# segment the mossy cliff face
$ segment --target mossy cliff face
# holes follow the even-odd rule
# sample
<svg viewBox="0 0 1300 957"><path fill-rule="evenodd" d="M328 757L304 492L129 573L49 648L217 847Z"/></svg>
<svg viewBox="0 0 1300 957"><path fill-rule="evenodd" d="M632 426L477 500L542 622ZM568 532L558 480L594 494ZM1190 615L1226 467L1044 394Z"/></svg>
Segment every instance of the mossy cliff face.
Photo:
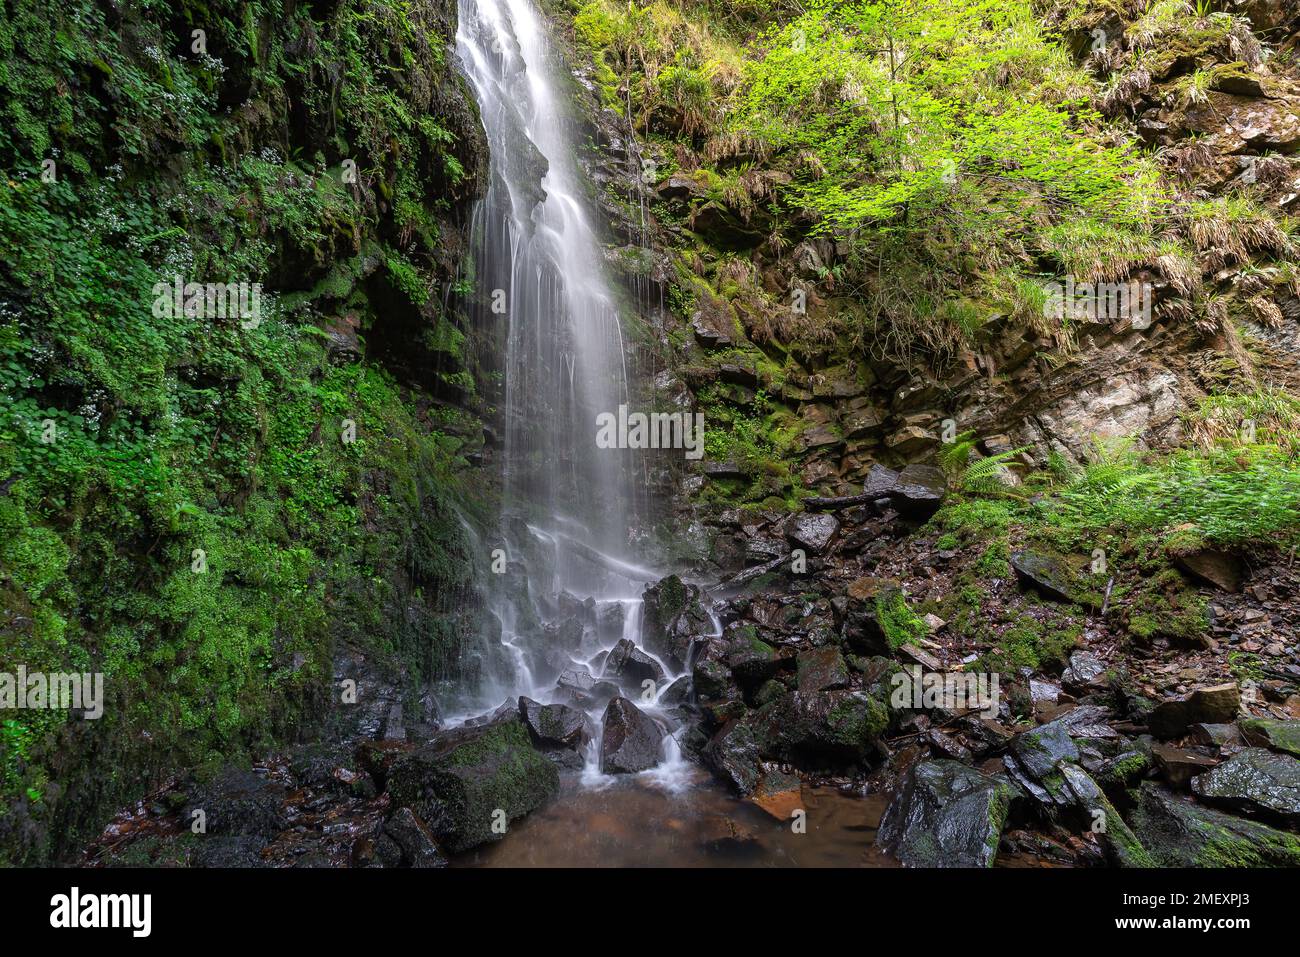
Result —
<svg viewBox="0 0 1300 957"><path fill-rule="evenodd" d="M1095 438L1133 437L1141 448L1167 450L1188 440L1181 416L1206 395L1250 391L1270 382L1295 391L1296 267L1288 232L1298 174L1300 78L1284 26L1293 15L1268 2L1234 5L1231 13L1197 14L1193 5L1136 1L1003 3L991 16L977 3L913 0L900 4L726 5L703 0L625 4L587 0L558 11L591 65L585 77L608 110L618 113L649 187L644 198L655 248L644 260L666 259L663 392L705 413L708 455L689 489L698 503L789 508L806 494L853 494L875 461L893 465L933 458L954 433L973 432L985 454L1027 445L1034 464L1085 461ZM1149 317L1119 318L1047 309L1045 286L1137 283L1148 290ZM874 53L895 41L913 50L904 62L882 71ZM630 201L615 180L602 187L609 207ZM947 57L957 37L963 45L962 67ZM962 107L936 108L932 96Z"/></svg>
<svg viewBox="0 0 1300 957"><path fill-rule="evenodd" d="M0 671L104 672L104 717L86 722L63 711L7 710L0 717L0 863L61 859L115 807L179 767L230 760L306 733L336 699L333 656L345 644L403 679L409 696L437 679L459 677L476 595L462 517L489 509L492 489L475 471L492 456L482 437L492 376L477 361L483 337L450 312L469 202L481 191L487 158L476 108L451 63L455 0L371 4L357 0L107 4L20 2L0 12L0 360ZM178 310L169 301L177 283L244 283L244 312L219 311L203 295Z"/></svg>

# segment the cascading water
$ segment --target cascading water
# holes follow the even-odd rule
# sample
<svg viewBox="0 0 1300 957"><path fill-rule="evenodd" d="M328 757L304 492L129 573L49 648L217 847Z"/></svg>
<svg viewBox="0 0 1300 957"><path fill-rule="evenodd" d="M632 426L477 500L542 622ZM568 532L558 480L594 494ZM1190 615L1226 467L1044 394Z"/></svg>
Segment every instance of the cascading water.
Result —
<svg viewBox="0 0 1300 957"><path fill-rule="evenodd" d="M580 705L589 715L592 736L582 780L590 785L604 781L598 759L600 713L609 696L574 687L590 683L600 689L604 658L621 639L640 646L640 594L659 575L629 557L635 525L635 484L645 473L631 452L596 447L596 417L629 402L630 382L618 304L604 273L602 249L591 224L560 70L541 17L529 0L460 0L457 50L478 102L491 151L489 187L474 213L473 299L465 305L474 324L505 324L502 549L508 562L491 605L501 624L501 653L486 671L478 699L467 710L483 710L522 693L537 701ZM636 702L666 728L674 723L654 702L675 674L660 660L666 677L648 696L637 688ZM675 741L666 737L656 780L673 787L681 763Z"/></svg>

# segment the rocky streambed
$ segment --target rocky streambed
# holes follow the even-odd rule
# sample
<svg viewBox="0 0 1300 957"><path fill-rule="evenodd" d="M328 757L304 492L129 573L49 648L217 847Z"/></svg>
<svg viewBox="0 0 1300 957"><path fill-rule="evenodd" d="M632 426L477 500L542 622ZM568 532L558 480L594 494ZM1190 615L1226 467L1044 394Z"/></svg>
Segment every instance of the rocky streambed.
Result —
<svg viewBox="0 0 1300 957"><path fill-rule="evenodd" d="M929 594L958 587L968 560L938 546L926 522L944 495L920 473L877 475L865 501L822 503L830 511L723 517L720 531L735 545L739 568L707 591L673 575L645 589L639 645L625 639L560 674L550 702L520 697L455 728L404 720L394 692L355 655L341 655L338 678L357 680L361 696L325 740L292 749L252 769L224 768L179 779L118 816L83 856L87 865L296 866L590 865L1231 866L1300 866L1300 735L1291 645L1255 678L1233 675L1234 650L1258 639L1260 615L1287 628L1296 581L1290 567L1258 563L1233 592L1214 592L1214 636L1192 648L1160 640L1143 649L1118 639L1115 618L1067 601L1081 586L1064 562L1019 551L993 590L1013 615L1049 630L1059 618L1082 614L1082 629L1055 659L998 673L995 698L952 703L942 692L961 685L933 681L936 696L914 695L906 682L919 676L975 676L999 659L933 614L919 615ZM800 572L787 560L794 547L807 559ZM576 617L591 610L561 602Z"/></svg>

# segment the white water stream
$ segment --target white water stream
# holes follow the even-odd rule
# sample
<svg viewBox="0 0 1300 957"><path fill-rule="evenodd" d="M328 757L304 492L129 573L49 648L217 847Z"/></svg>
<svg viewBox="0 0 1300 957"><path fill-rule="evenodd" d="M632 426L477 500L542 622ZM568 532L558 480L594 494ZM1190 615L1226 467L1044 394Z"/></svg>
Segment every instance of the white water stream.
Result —
<svg viewBox="0 0 1300 957"><path fill-rule="evenodd" d="M575 704L575 696L556 682L565 671L586 671L599 682L605 656L622 638L641 646L641 592L662 573L643 566L632 553L635 484L644 473L629 452L596 446L596 416L629 401L628 361L617 302L605 273L602 247L593 228L568 105L569 78L550 43L545 22L530 0L460 0L456 48L478 103L491 152L489 187L474 211L474 322L505 323L504 401L504 514L501 545L510 562L490 605L502 625L501 648L468 711L481 713L521 694L543 703ZM683 787L690 771L672 734L665 736L658 766L640 775L646 782L671 791ZM583 704L593 727L581 780L588 787L606 787L612 779L599 769L600 721L607 695ZM668 731L679 723L656 700L678 675L662 660L665 677L650 700L622 691ZM491 310L493 300L505 306L504 314Z"/></svg>

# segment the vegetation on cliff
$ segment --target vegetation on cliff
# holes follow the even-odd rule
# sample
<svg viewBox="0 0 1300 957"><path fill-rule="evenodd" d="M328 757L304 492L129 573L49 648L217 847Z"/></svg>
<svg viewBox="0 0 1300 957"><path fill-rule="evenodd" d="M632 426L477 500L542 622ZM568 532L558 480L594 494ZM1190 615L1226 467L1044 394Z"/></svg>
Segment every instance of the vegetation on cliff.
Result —
<svg viewBox="0 0 1300 957"><path fill-rule="evenodd" d="M67 850L83 827L172 767L233 758L297 731L330 691L334 643L348 640L399 663L413 685L451 672L461 624L439 612L457 607L470 575L454 500L458 473L481 440L471 361L437 290L454 274L459 206L476 191L486 157L475 107L448 61L455 3L100 3L19 3L0 16L0 436L0 661L34 670L105 672L110 703L101 722L68 722L60 711L6 712L0 744L0 859L39 861ZM260 297L241 315L155 307L176 282L260 284Z"/></svg>

